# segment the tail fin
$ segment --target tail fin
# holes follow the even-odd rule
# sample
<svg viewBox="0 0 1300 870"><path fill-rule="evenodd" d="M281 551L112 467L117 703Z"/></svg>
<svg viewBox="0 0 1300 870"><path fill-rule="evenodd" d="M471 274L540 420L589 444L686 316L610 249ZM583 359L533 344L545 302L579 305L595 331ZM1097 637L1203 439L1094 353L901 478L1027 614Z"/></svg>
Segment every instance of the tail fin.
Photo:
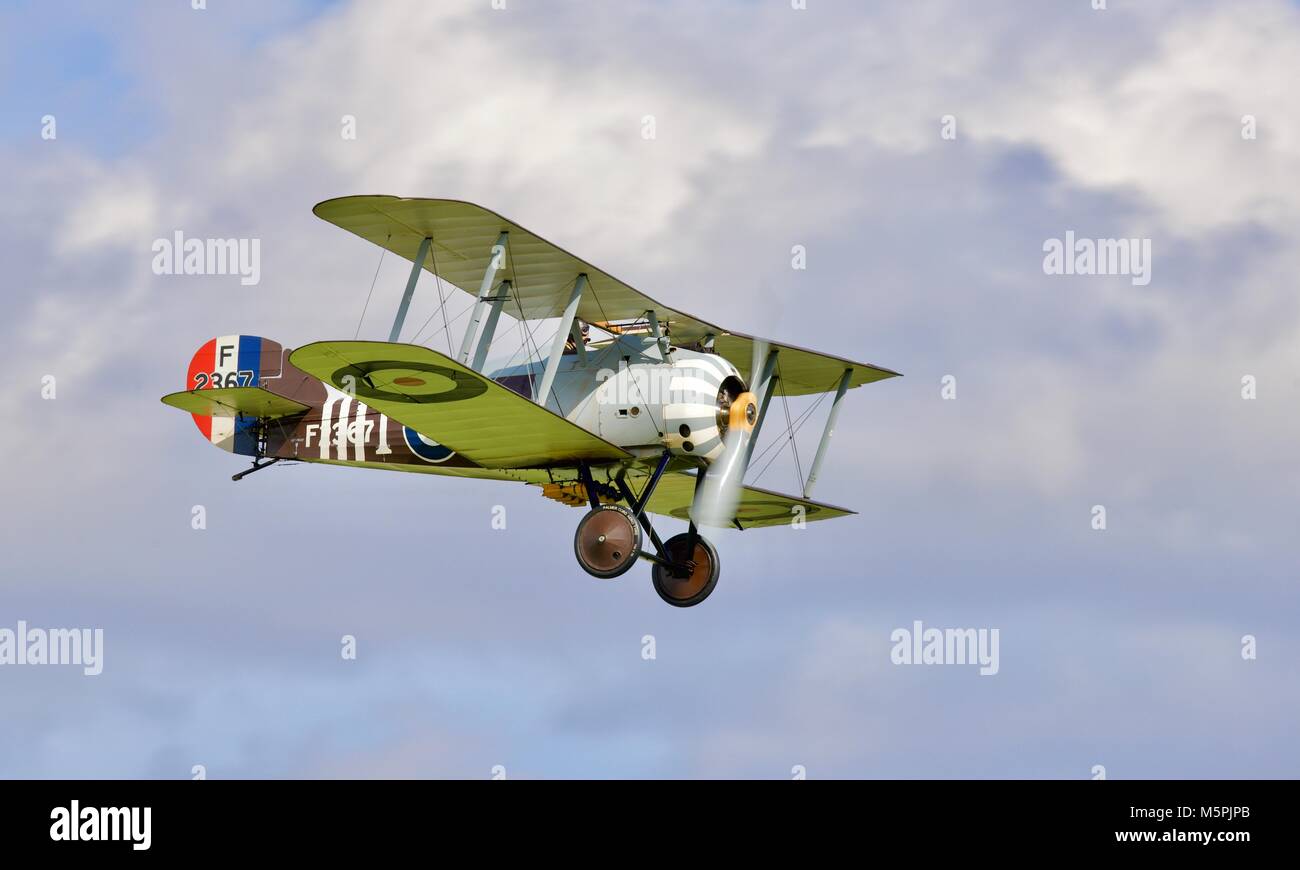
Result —
<svg viewBox="0 0 1300 870"><path fill-rule="evenodd" d="M255 336L231 335L212 339L200 347L190 362L184 391L163 397L165 403L191 412L198 429L210 443L233 453L250 456L258 456L258 419L290 415L307 410L307 406L279 396L263 387L265 380L281 378L284 364L283 348L279 343Z"/></svg>

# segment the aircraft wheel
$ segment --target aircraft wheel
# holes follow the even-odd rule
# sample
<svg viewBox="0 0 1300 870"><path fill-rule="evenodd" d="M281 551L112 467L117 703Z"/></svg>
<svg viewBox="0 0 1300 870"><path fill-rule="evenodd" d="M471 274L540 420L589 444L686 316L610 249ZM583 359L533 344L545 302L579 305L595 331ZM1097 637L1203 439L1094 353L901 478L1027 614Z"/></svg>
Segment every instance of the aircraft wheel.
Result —
<svg viewBox="0 0 1300 870"><path fill-rule="evenodd" d="M655 590L664 601L676 607L690 607L698 604L707 598L716 586L720 571L719 556L713 544L697 534L694 555L687 555L689 533L681 533L664 542L664 550L671 561L678 562L691 558L693 564L689 574L677 577L673 570L658 563L653 564L652 579Z"/></svg>
<svg viewBox="0 0 1300 870"><path fill-rule="evenodd" d="M623 505L607 504L589 511L578 524L574 540L575 555L580 566L590 575L603 579L612 579L625 573L637 560L641 542L641 529L633 513Z"/></svg>

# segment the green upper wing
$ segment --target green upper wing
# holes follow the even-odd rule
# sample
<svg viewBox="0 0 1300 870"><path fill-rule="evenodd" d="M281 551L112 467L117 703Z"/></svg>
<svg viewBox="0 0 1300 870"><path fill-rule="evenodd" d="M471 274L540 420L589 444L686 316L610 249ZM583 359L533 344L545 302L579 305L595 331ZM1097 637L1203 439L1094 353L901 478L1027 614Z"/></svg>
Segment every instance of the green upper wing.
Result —
<svg viewBox="0 0 1300 870"><path fill-rule="evenodd" d="M852 370L847 389L898 376L896 372L876 366L773 341L768 341L737 333L727 333L717 337L714 346L716 352L734 364L746 382L752 384L752 366L754 341L762 341L772 350L778 351L776 393L788 396L808 395L835 391L846 369Z"/></svg>
<svg viewBox="0 0 1300 870"><path fill-rule="evenodd" d="M718 353L734 363L748 379L754 337L727 329L661 303L566 250L494 212L474 204L455 200L368 195L337 198L318 203L312 211L319 217L413 262L424 238L431 239L432 255L424 259L423 268L470 294L477 294L500 232L508 233L507 260L503 276L513 279L506 310L527 320L559 317L564 310L578 273L587 275L588 287L579 300L577 316L588 323L637 319L652 309L674 344L689 345L713 338ZM834 391L845 368L853 368L849 389L899 374L879 366L764 339L769 347L780 350L781 374L776 391L787 396Z"/></svg>
<svg viewBox="0 0 1300 870"><path fill-rule="evenodd" d="M290 364L334 387L355 396L359 401L486 468L522 468L573 464L579 461L598 463L629 459L631 454L566 419L430 348L407 344L366 341L331 341L312 343L291 353Z"/></svg>
<svg viewBox="0 0 1300 870"><path fill-rule="evenodd" d="M215 417L233 417L241 415L260 418L276 418L290 416L307 411L309 406L277 395L258 387L230 387L205 389L173 393L160 398L164 403L190 413Z"/></svg>

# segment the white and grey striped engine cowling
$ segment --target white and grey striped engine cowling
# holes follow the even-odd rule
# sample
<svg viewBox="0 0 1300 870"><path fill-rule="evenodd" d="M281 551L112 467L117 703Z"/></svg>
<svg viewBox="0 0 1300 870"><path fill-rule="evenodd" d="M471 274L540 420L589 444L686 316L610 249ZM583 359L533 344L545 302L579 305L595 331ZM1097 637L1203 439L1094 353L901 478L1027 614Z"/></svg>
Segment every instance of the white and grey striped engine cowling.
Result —
<svg viewBox="0 0 1300 870"><path fill-rule="evenodd" d="M662 408L663 444L678 455L701 457L710 463L722 455L728 407L732 399L744 392L745 386L735 366L725 359L716 355L679 350L674 353L671 368L666 367L667 391Z"/></svg>

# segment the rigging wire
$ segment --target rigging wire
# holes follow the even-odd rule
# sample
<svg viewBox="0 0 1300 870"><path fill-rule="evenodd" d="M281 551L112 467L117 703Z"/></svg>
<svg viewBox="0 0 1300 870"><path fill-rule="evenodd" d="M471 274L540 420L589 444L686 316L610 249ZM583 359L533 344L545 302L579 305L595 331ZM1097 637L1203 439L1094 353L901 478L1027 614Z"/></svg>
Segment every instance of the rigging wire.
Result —
<svg viewBox="0 0 1300 870"><path fill-rule="evenodd" d="M779 439L768 446L770 447L780 443L781 448L777 450L759 472L753 480L751 485L756 485L768 469L784 450L786 442ZM797 423L793 431L796 432L802 427L803 423ZM819 400L816 404L821 404Z"/></svg>
<svg viewBox="0 0 1300 870"><path fill-rule="evenodd" d="M366 312L373 293L384 257L387 252L387 246L392 237L390 232L387 237L383 248L381 254L365 303L354 334L354 340L358 339L360 329Z"/></svg>
<svg viewBox="0 0 1300 870"><path fill-rule="evenodd" d="M800 461L797 449L797 444L794 439L794 432L789 411L787 393L782 389L781 396L787 424L787 430L789 434L789 441L794 459L799 491L802 492L804 484ZM781 377L781 368L779 354L776 364L778 380ZM783 383L782 379L777 383Z"/></svg>
<svg viewBox="0 0 1300 870"><path fill-rule="evenodd" d="M533 350L537 355L540 360L540 344L534 341L530 352L529 345L530 341L542 322L539 318L530 330L523 331L526 321L519 297L516 293L515 299L519 313L519 327L523 333L520 348L513 353L508 362L506 368L510 367L522 350L527 361ZM529 386L535 391L536 386L531 363L524 362L528 367ZM517 275L513 267L513 257L509 256L512 279L512 289L516 288ZM564 411L553 385L550 392L563 416ZM548 343L553 343L559 331L558 325L556 331L549 336ZM543 406L547 397L541 397ZM565 289L570 289L574 285L570 285ZM576 277L574 282L576 286Z"/></svg>
<svg viewBox="0 0 1300 870"><path fill-rule="evenodd" d="M527 364L527 358L529 354L527 351L529 337L540 327L541 321L537 321L530 329L526 329L527 320L518 319L514 328L520 331L521 335L521 343L519 348L514 351L512 355L508 360L504 368L508 368L514 365L515 361L519 356L521 351L525 352L523 364ZM531 383L532 374L530 370L529 375ZM519 316L522 317L522 309Z"/></svg>
<svg viewBox="0 0 1300 870"><path fill-rule="evenodd" d="M755 465L775 447L780 447L771 457L754 478L751 485L756 485L768 469L783 451L787 442L779 436L774 439L752 459L750 465ZM792 436L799 431L832 390L832 386L828 385L821 393L816 401L806 410L794 420ZM838 385L838 378L834 383Z"/></svg>
<svg viewBox="0 0 1300 870"><path fill-rule="evenodd" d="M460 312L451 319L450 323L445 322L442 330L449 330L449 325L454 324L472 308L477 298L471 298L467 304L462 308ZM417 343L420 336L436 314L438 312L433 312L417 332L411 343ZM437 332L436 329L429 337L430 342L437 333Z"/></svg>
<svg viewBox="0 0 1300 870"><path fill-rule="evenodd" d="M555 381L553 380L550 390L550 396L554 398L562 416L567 416L557 394L554 385ZM559 325L556 329L548 338L547 343L553 342L560 331ZM546 397L542 397L542 403L544 406Z"/></svg>
<svg viewBox="0 0 1300 870"><path fill-rule="evenodd" d="M431 258L435 280L435 285L439 298L439 306L444 322L444 330L448 346L448 356L455 358L451 340L449 326L446 315L442 285L442 280L437 270L435 242L431 234L430 238L429 253Z"/></svg>
<svg viewBox="0 0 1300 870"><path fill-rule="evenodd" d="M824 389L820 391L818 400L811 406L795 418L795 426L799 427L816 409L824 399L825 394L833 390ZM782 444L780 435L768 442L767 446L765 447L754 456L751 462L752 465L760 460L770 452L772 448ZM834 383L838 384L838 380Z"/></svg>
<svg viewBox="0 0 1300 870"><path fill-rule="evenodd" d="M524 365L529 365L528 361L532 353L531 348L536 350L540 358L540 351L535 341L530 344L530 340L542 323L540 319L534 322L533 327L525 329L527 322L521 305L517 296L516 301L518 313L518 327L521 331L521 346L512 354L507 363L507 368L513 365L521 350L524 354ZM531 384L533 379L531 365L528 376Z"/></svg>
<svg viewBox="0 0 1300 870"><path fill-rule="evenodd" d="M512 293L519 315L519 319L521 326L527 321L522 308L522 289L519 285L513 255L511 237L507 236L506 244L507 262L510 270L512 282ZM528 343L533 333L540 324L540 320L532 328L523 334L523 343L521 347L527 360L531 353L528 347ZM527 363L530 392L535 391L536 385L533 370L531 363ZM510 363L512 364L515 354L511 355ZM532 349L537 350L536 343ZM540 353L538 349L538 356L540 359Z"/></svg>

